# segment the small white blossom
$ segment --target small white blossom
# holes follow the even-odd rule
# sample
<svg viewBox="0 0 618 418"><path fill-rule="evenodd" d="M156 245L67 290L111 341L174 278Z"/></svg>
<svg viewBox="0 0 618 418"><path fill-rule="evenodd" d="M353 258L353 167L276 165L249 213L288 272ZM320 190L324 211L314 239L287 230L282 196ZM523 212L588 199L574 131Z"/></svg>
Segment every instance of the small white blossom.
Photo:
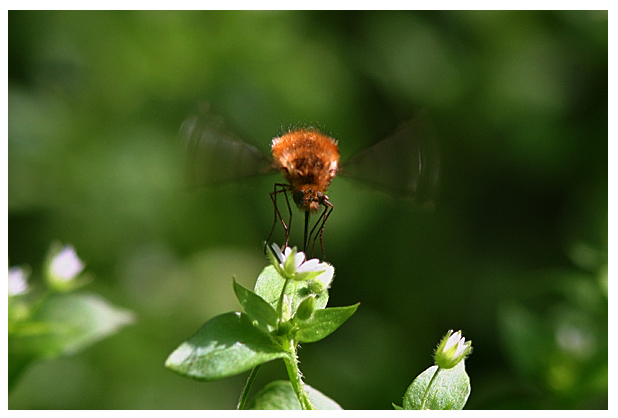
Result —
<svg viewBox="0 0 618 418"><path fill-rule="evenodd" d="M282 252L278 244L272 244L272 247L267 247L269 255L274 266L281 275L289 279L298 280L308 280L312 279L318 281L323 285L323 290L329 286L334 274L334 268L327 263L321 262L317 259L312 259L306 260L306 256L303 252L299 252L295 248L286 247Z"/></svg>
<svg viewBox="0 0 618 418"><path fill-rule="evenodd" d="M84 263L79 258L76 253L74 248L70 245L67 245L62 248L53 258L50 265L50 271L54 278L60 281L71 281L84 270Z"/></svg>
<svg viewBox="0 0 618 418"><path fill-rule="evenodd" d="M462 335L461 331L454 332L450 329L449 332L444 336L435 352L435 361L438 366L446 369L454 367L456 365L472 352L471 341L466 341Z"/></svg>
<svg viewBox="0 0 618 418"><path fill-rule="evenodd" d="M466 348L465 343L465 338L461 335L461 331L459 331L450 336L444 348L445 351L448 351L451 347L456 346L456 351L454 352L454 356L459 356L464 353Z"/></svg>
<svg viewBox="0 0 618 418"><path fill-rule="evenodd" d="M318 276L314 279L314 283L320 283L319 287L322 289L317 289L317 293L321 293L329 288L334 276L334 267L328 264L324 263L326 264L324 272Z"/></svg>
<svg viewBox="0 0 618 418"><path fill-rule="evenodd" d="M24 269L20 267L13 267L9 269L8 282L8 292L9 296L13 296L22 294L26 293L29 289L28 285L27 280L28 275Z"/></svg>

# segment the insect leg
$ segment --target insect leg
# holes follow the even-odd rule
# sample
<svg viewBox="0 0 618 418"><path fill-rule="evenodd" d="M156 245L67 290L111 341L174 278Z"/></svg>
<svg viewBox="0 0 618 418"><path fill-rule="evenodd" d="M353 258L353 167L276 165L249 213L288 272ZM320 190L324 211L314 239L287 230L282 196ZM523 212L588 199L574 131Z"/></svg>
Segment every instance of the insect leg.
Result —
<svg viewBox="0 0 618 418"><path fill-rule="evenodd" d="M305 211L305 215L304 232L303 251L304 252L306 253L308 242L308 238L309 221L310 213L309 211Z"/></svg>
<svg viewBox="0 0 618 418"><path fill-rule="evenodd" d="M275 183L273 192L270 193L270 196L273 203L274 209L274 221L269 235L266 241L270 241L276 225L280 220L285 232L285 240L284 247L287 246L289 239L289 225L291 225L292 213L287 192L290 186L286 184ZM281 193L284 194L289 215L288 220L288 224L286 224L279 210L277 203L277 195Z"/></svg>
<svg viewBox="0 0 618 418"><path fill-rule="evenodd" d="M323 235L326 222L328 218L334 209L334 205L330 202L326 196L325 196L321 203L324 207L324 210L316 222L309 235L309 240L311 240L311 237L319 226L319 230L313 238L312 251L312 256L314 251L316 242L319 236L321 245L322 255L325 260L325 253L323 241Z"/></svg>

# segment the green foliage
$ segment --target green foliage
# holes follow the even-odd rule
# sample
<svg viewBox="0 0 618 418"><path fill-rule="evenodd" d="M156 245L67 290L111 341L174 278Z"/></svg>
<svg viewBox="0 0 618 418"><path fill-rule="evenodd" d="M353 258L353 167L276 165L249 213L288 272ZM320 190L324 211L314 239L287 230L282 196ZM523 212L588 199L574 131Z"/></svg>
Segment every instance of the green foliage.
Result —
<svg viewBox="0 0 618 418"><path fill-rule="evenodd" d="M278 320L278 315L275 309L266 302L260 297L251 291L234 281L234 290L241 305L249 317L253 319L255 324L261 329L266 332L271 332L276 328Z"/></svg>
<svg viewBox="0 0 618 418"><path fill-rule="evenodd" d="M302 381L296 355L297 344L317 342L331 334L356 312L359 304L345 307L325 308L328 298L326 290L319 294L312 293L312 282L327 265L334 273L333 267L322 262L313 269L303 273L304 279L297 279L296 271L303 266L292 260L297 256L296 250L288 251L286 257L277 249L277 257L271 253L270 261L273 265L265 267L256 282L255 293L233 281L234 292L245 313L231 312L217 316L206 322L196 334L177 348L168 358L165 366L183 376L199 380L210 381L235 375L253 369L242 395L239 408L244 408L248 391L261 364L280 358L284 360L291 382L275 381L263 388L247 406L251 409L340 409L338 404L318 391L305 385ZM470 383L464 367L464 359L472 350L470 341L466 342L459 331L454 333L450 330L440 343L436 352L436 361L448 368L431 367L417 377L408 389L404 397L403 409L463 409L470 392Z"/></svg>
<svg viewBox="0 0 618 418"><path fill-rule="evenodd" d="M13 324L9 340L9 353L14 352L34 358L48 359L77 353L100 340L115 333L124 326L133 322L133 316L129 311L115 307L99 295L84 292L77 294L59 294L48 297L36 310L28 320L17 324Z"/></svg>
<svg viewBox="0 0 618 418"><path fill-rule="evenodd" d="M321 263L311 271L296 275L296 269L301 266L295 264L296 249L288 257L279 264L279 260L271 257L272 265L265 268L257 279L254 293L234 281L233 288L239 302L246 313L231 312L217 316L206 322L196 334L177 348L168 358L165 364L169 369L189 378L207 381L215 380L235 375L259 366L264 363L279 358L284 360L290 376L289 386L276 384L265 388L253 403L256 409L268 409L273 407L312 409L326 402L330 409L336 404L317 391L312 392L319 404L312 404L313 399L307 392L302 382L296 359L296 347L299 342L314 342L323 339L342 325L356 310L358 305L340 308L324 308L329 298L326 289L319 294L313 292L312 281L325 272L324 267L328 267L333 275L332 266ZM293 393L295 401L288 399ZM253 372L248 383L254 380ZM239 407L244 406L244 396Z"/></svg>
<svg viewBox="0 0 618 418"><path fill-rule="evenodd" d="M9 388L13 386L27 366L38 360L47 360L75 354L111 335L135 320L133 314L127 310L116 307L99 295L83 292L73 292L87 282L80 275L83 268L81 261L75 257L71 260L80 264L74 275L58 278L63 273L62 269L56 271L52 268L44 268L44 277L50 288L42 291L38 289L27 289L23 294L9 295L8 340L9 375ZM48 256L48 264L56 261L61 247L54 244ZM38 290L39 294L33 295Z"/></svg>
<svg viewBox="0 0 618 418"><path fill-rule="evenodd" d="M299 305L302 301L310 295L314 295L316 300L315 305L315 309L322 309L326 307L329 296L327 290L317 296L312 292L311 281L289 281L287 284L285 294L287 298L286 310L284 313L289 319L292 315L292 312L296 312ZM258 278L255 285L255 293L271 305L274 309L278 308L279 301L284 285L286 281L276 270L273 266L267 266L262 272Z"/></svg>
<svg viewBox="0 0 618 418"><path fill-rule="evenodd" d="M408 388L404 396L403 403L403 409L410 410L430 409L433 410L458 410L463 409L470 393L470 383L469 378L465 370L464 361L460 361L455 367L448 369L439 368L438 366L432 366L420 374L412 383Z"/></svg>
<svg viewBox="0 0 618 418"><path fill-rule="evenodd" d="M328 308L316 310L310 318L300 322L295 337L300 342L310 343L318 341L328 336L337 329L349 318L355 313L359 304L345 307Z"/></svg>
<svg viewBox="0 0 618 418"><path fill-rule="evenodd" d="M511 303L502 307L499 312L498 319L501 326L501 335L508 361L515 365L522 378L544 388L562 404L577 408L583 400L603 386L607 378L608 350L607 320L608 316L608 302L606 290L606 274L601 267L598 276L583 273L571 274L556 282L554 274L542 275L539 280L546 284L537 288L535 298ZM539 299L544 300L553 300L553 304L539 305L535 301Z"/></svg>
<svg viewBox="0 0 618 418"><path fill-rule="evenodd" d="M247 409L254 410L298 410L302 409L291 383L288 381L273 381L268 384L254 396L247 406ZM337 403L309 385L305 385L307 393L314 407L319 410L338 410L342 409Z"/></svg>
<svg viewBox="0 0 618 418"><path fill-rule="evenodd" d="M205 323L195 335L181 345L170 355L165 364L170 369L184 376L200 380L211 381L238 374L248 370L260 364L289 355L270 336L255 326L246 314L231 312L217 316Z"/></svg>

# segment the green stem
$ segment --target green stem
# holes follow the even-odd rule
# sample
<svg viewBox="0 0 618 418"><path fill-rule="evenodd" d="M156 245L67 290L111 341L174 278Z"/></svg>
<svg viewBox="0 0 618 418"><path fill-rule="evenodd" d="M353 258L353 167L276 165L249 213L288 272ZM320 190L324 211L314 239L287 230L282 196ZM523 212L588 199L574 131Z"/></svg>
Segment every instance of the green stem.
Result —
<svg viewBox="0 0 618 418"><path fill-rule="evenodd" d="M311 410L315 409L311 403L305 390L301 372L298 366L297 354L296 349L298 344L289 335L282 337L281 341L283 349L288 352L289 355L283 358L285 363L289 378L303 410ZM288 284L291 280L286 277L278 302L277 309L279 316L279 321L285 321L289 319L283 315L284 305L284 296L285 296Z"/></svg>
<svg viewBox="0 0 618 418"><path fill-rule="evenodd" d="M440 372L441 368L438 366L428 385L423 397L420 408L422 410L426 409L425 408L426 403L428 399L430 390L437 377L439 372Z"/></svg>
<svg viewBox="0 0 618 418"><path fill-rule="evenodd" d="M251 372L243 389L237 406L237 410L243 410L245 406L248 397L249 391L254 381L261 366L261 363L253 368Z"/></svg>
<svg viewBox="0 0 618 418"><path fill-rule="evenodd" d="M290 353L290 357L284 357L284 359L290 380L303 410L311 410L315 409L312 404L306 391L305 392L304 384L302 380L302 375L298 366L298 362L296 352L296 343L292 340L287 340L287 347L283 347Z"/></svg>
<svg viewBox="0 0 618 418"><path fill-rule="evenodd" d="M280 295L277 307L278 315L279 313L279 318L280 320L284 320L283 315L283 305L286 289L290 281L291 280L286 278Z"/></svg>

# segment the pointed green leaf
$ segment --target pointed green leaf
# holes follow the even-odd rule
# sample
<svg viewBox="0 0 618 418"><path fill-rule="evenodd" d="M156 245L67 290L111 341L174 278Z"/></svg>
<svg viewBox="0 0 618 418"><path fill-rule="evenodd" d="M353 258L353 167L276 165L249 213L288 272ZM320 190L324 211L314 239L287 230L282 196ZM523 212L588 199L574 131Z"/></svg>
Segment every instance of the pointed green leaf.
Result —
<svg viewBox="0 0 618 418"><path fill-rule="evenodd" d="M78 352L108 336L134 321L134 317L131 312L114 306L98 295L86 293L73 293L71 294L55 294L44 301L29 322L21 324L12 331L9 338L9 354L14 353L19 356L30 356L34 358L52 358L63 355L70 355Z"/></svg>
<svg viewBox="0 0 618 418"><path fill-rule="evenodd" d="M403 400L403 408L407 410L429 409L432 410L458 410L463 409L470 393L470 383L469 378L465 370L464 361L462 361L451 369L440 369L438 374L432 383L428 393L427 389L438 367L434 366L427 369L416 378L407 390ZM422 400L426 398L424 406Z"/></svg>
<svg viewBox="0 0 618 418"><path fill-rule="evenodd" d="M269 335L253 325L251 319L245 314L234 312L230 312L215 317L205 323L196 334L177 348L168 358L165 364L168 368L182 375L200 380L210 381L238 374L248 370L260 364L288 355Z"/></svg>
<svg viewBox="0 0 618 418"><path fill-rule="evenodd" d="M114 306L106 300L98 295L87 293L73 293L71 294L54 294L43 301L34 315L26 321L13 324L9 324L8 347L9 371L8 369L9 389L15 384L20 376L32 362L42 358L49 359L61 356L74 354L113 334L123 327L133 322L135 318L131 312Z"/></svg>
<svg viewBox="0 0 618 418"><path fill-rule="evenodd" d="M236 295L241 305L249 317L256 322L258 327L264 331L269 332L277 326L278 316L276 310L260 297L251 291L239 284L234 280L233 284Z"/></svg>
<svg viewBox="0 0 618 418"><path fill-rule="evenodd" d="M295 392L289 381L273 381L267 385L255 395L248 405L247 409L258 410L298 410L302 409ZM305 389L313 406L319 410L341 410L342 408L337 403L309 385L305 385Z"/></svg>
<svg viewBox="0 0 618 418"><path fill-rule="evenodd" d="M262 271L257 280L254 291L259 296L267 302L276 310L281 293L285 280L275 269L274 267L269 265ZM297 307L305 298L313 293L310 289L310 281L290 281L286 288L286 295L291 307L291 313L296 312ZM328 292L324 291L321 295L316 295L316 309L321 309L326 307L328 300Z"/></svg>
<svg viewBox="0 0 618 418"><path fill-rule="evenodd" d="M300 342L307 342L307 343L319 341L329 335L342 325L345 321L353 315L360 304L356 304L345 307L339 307L316 310L308 320L300 321L299 330L294 337Z"/></svg>

